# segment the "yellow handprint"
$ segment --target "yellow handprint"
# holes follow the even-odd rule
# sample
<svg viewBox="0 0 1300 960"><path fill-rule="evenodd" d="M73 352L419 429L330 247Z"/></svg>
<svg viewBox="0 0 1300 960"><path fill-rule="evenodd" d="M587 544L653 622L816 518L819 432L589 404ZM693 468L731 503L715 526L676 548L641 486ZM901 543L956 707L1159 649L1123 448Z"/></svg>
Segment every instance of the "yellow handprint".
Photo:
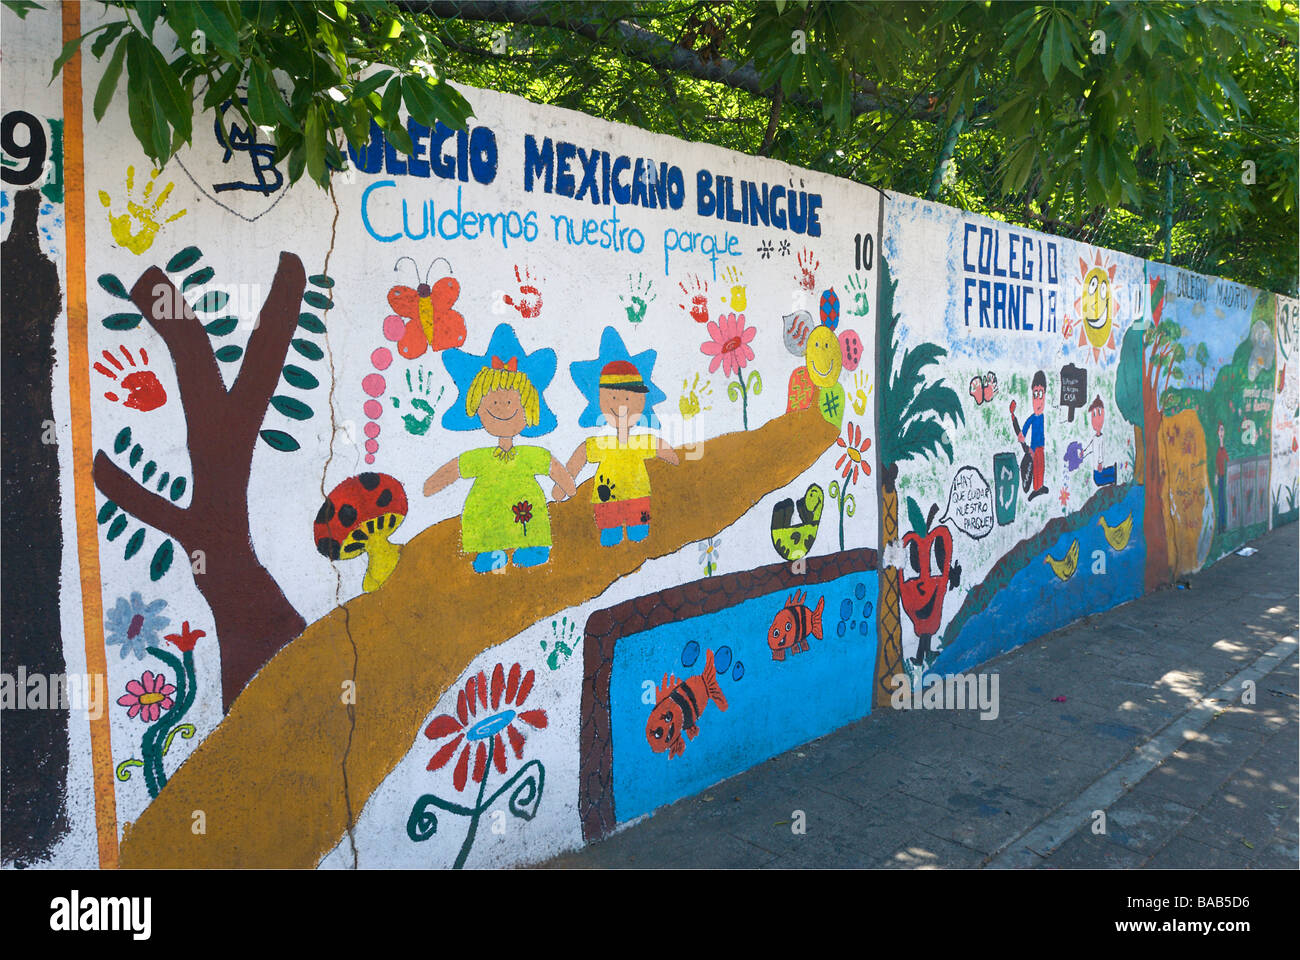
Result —
<svg viewBox="0 0 1300 960"><path fill-rule="evenodd" d="M730 309L737 312L744 311L747 305L747 298L746 287L743 283L743 274L734 267L727 267L722 276L722 280L730 285ZM728 304L728 296L722 296L721 300L724 304Z"/></svg>
<svg viewBox="0 0 1300 960"><path fill-rule="evenodd" d="M869 377L860 369L855 374L853 380L854 390L852 404L855 413L859 416L863 416L866 412L869 394L874 390L874 386L869 383Z"/></svg>
<svg viewBox="0 0 1300 960"><path fill-rule="evenodd" d="M679 409L684 419L690 419L704 410L712 410L711 403L707 406L702 405L703 401L711 399L711 382L707 380L701 386L699 373L696 373L693 382L683 379L683 393L679 400Z"/></svg>
<svg viewBox="0 0 1300 960"><path fill-rule="evenodd" d="M157 217L161 207L167 200L174 186L170 181L154 198L153 193L160 170L154 169L145 186L139 203L134 199L134 166L128 166L126 185L126 200L127 212L116 216L109 212L109 220L113 237L117 243L138 255L149 249L162 225L175 221L187 213L185 208L160 223ZM101 190L98 195L102 205L110 209L112 202L107 192ZM134 229L138 223L138 230Z"/></svg>

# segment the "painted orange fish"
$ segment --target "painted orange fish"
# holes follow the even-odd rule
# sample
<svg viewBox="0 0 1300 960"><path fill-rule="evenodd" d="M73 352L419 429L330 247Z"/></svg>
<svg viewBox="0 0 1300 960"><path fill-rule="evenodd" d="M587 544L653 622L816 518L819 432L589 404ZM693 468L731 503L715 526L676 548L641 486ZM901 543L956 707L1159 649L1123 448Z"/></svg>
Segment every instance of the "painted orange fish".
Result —
<svg viewBox="0 0 1300 960"><path fill-rule="evenodd" d="M667 750L670 758L682 754L685 748L684 733L688 739L694 739L698 732L697 720L711 700L723 711L728 710L728 703L717 682L713 651L708 649L703 674L679 681L674 675L666 674L657 692L658 699L647 722L646 737L652 751L659 753Z"/></svg>
<svg viewBox="0 0 1300 960"><path fill-rule="evenodd" d="M811 636L822 639L822 617L824 606L824 596L819 599L815 609L811 609L804 603L805 595L803 591L797 591L788 597L785 607L776 615L769 631L768 642L774 661L784 661L787 649L793 654L809 650L807 638Z"/></svg>

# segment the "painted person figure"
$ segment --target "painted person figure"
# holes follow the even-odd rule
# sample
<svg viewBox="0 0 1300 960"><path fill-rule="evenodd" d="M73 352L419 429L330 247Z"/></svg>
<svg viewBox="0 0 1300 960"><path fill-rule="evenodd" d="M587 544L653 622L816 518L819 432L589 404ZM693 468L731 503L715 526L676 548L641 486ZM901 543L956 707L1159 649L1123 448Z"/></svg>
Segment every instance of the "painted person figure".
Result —
<svg viewBox="0 0 1300 960"><path fill-rule="evenodd" d="M1045 427L1044 412L1046 403L1047 383L1045 373L1040 369L1034 375L1031 385L1031 398L1033 414L1024 421L1023 429L1017 429L1017 438L1022 444L1027 443L1032 457L1032 483L1033 489L1026 499L1031 500L1046 493L1045 476ZM1014 400L1012 410L1014 416Z"/></svg>
<svg viewBox="0 0 1300 960"><path fill-rule="evenodd" d="M567 463L568 473L576 479L588 462L596 466L596 474L592 495L593 511L601 545L609 547L622 543L625 533L628 541L639 542L648 538L651 515L650 482L645 462L656 457L674 465L679 464L679 458L671 446L651 433L630 434L631 427L641 419L649 389L636 365L626 360L616 360L602 366L599 381L599 405L606 424L614 427L617 433L589 438L577 447ZM552 494L559 497L559 487Z"/></svg>
<svg viewBox="0 0 1300 960"><path fill-rule="evenodd" d="M458 479L473 479L461 516L462 551L474 554L473 569L482 573L507 566L507 551L513 551L508 559L518 567L532 567L548 562L552 543L546 498L535 477L548 474L558 488L573 496L577 487L566 468L543 447L516 445L515 440L523 432L540 424L540 393L527 374L518 369L518 359L494 357L478 372L465 394L465 415L479 418L483 430L498 440L495 446L467 451L438 469L424 484L424 494L431 497Z"/></svg>
<svg viewBox="0 0 1300 960"><path fill-rule="evenodd" d="M1226 470L1228 459L1225 442L1225 428L1223 422L1219 420L1217 428L1219 447L1216 457L1217 491L1217 513L1218 527L1220 531L1226 529L1227 514L1226 507Z"/></svg>
<svg viewBox="0 0 1300 960"><path fill-rule="evenodd" d="M1088 447L1096 446L1097 464L1093 474L1094 484L1099 487L1116 484L1117 465L1103 466L1101 441L1105 415L1104 403L1098 394L1088 409L1090 421L1095 434Z"/></svg>

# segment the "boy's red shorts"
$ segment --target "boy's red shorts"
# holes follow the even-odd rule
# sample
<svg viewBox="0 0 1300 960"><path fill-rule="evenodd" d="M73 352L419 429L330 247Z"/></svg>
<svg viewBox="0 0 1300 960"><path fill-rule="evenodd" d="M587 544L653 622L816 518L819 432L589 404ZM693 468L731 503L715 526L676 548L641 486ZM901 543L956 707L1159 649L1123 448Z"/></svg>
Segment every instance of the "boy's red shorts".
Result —
<svg viewBox="0 0 1300 960"><path fill-rule="evenodd" d="M650 521L650 496L632 499L593 503L593 510L596 526L601 530L626 526L647 525Z"/></svg>

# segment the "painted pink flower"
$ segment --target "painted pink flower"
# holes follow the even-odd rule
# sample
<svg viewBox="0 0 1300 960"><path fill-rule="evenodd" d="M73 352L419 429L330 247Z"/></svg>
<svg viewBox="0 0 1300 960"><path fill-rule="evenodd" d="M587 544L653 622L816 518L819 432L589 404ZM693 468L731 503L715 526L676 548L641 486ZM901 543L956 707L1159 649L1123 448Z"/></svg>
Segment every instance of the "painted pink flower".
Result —
<svg viewBox="0 0 1300 960"><path fill-rule="evenodd" d="M160 672L156 675L147 669L139 681L132 680L127 683L125 693L116 701L120 705L128 707L128 718L134 718L139 716L143 723L154 723L159 719L161 712L172 708L174 702L171 696L176 690L175 686L167 683L165 675Z"/></svg>
<svg viewBox="0 0 1300 960"><path fill-rule="evenodd" d="M725 376L729 376L745 367L748 362L754 359L755 355L749 344L756 334L756 328L746 327L744 314L727 313L719 315L717 321L709 321L707 329L711 339L702 343L701 352L713 357L709 367L709 373L715 373L721 364Z"/></svg>
<svg viewBox="0 0 1300 960"><path fill-rule="evenodd" d="M442 714L434 718L425 729L425 736L432 740L451 738L439 748L426 767L431 771L443 768L460 747L460 754L453 773L453 783L458 791L464 791L469 779L471 753L474 759L472 780L481 783L486 775L490 741L492 762L500 774L507 773L507 760L504 733L517 759L522 759L525 738L516 727L517 720L539 729L547 727L548 719L544 709L520 710L534 685L535 671L530 670L523 676L520 663L513 664L507 676L502 664L498 662L493 671L490 683L484 670L470 677L465 686L458 694L456 715ZM478 710L489 711L489 696L493 713L482 719L476 719Z"/></svg>

